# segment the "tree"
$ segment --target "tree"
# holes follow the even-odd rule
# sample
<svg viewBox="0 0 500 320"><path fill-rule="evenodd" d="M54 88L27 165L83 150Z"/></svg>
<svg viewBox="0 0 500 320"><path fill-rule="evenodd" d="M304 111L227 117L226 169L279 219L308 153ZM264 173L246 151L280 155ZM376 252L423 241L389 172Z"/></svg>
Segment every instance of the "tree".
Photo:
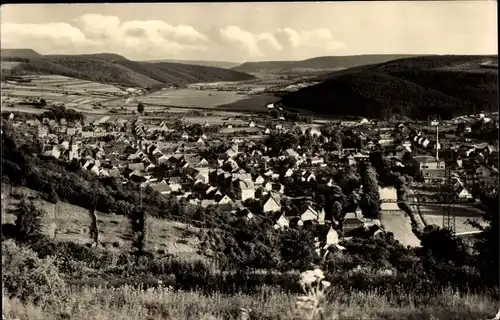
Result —
<svg viewBox="0 0 500 320"><path fill-rule="evenodd" d="M136 251L137 256L141 256L146 252L147 234L147 214L142 210L134 210L130 216L131 228L132 233L133 241L132 245Z"/></svg>
<svg viewBox="0 0 500 320"><path fill-rule="evenodd" d="M363 197L362 195L360 206L363 212L363 215L367 218L375 219L379 219L380 213L380 197L378 184L376 171L369 163L365 163L361 169L361 178L363 186Z"/></svg>
<svg viewBox="0 0 500 320"><path fill-rule="evenodd" d="M301 271L306 270L311 267L318 257L315 251L314 237L311 231L307 229L289 229L281 234L280 241L281 269L285 270L290 269L297 269Z"/></svg>
<svg viewBox="0 0 500 320"><path fill-rule="evenodd" d="M16 227L16 235L19 241L27 241L32 240L38 238L42 236L42 217L44 214L44 212L38 209L32 200L22 199L17 209L17 218L15 223Z"/></svg>
<svg viewBox="0 0 500 320"><path fill-rule="evenodd" d="M342 205L339 201L335 201L332 206L332 217L337 221L339 221L340 220L343 209Z"/></svg>
<svg viewBox="0 0 500 320"><path fill-rule="evenodd" d="M480 271L482 277L486 282L497 286L499 282L499 267L500 253L499 241L500 236L499 227L499 196L497 192L493 194L481 194L481 200L486 208L484 219L488 222L488 226L484 227L474 222L469 222L483 232L481 232L476 236L475 249L477 250L478 254L476 261L476 265Z"/></svg>
<svg viewBox="0 0 500 320"><path fill-rule="evenodd" d="M145 108L144 104L141 102L139 102L137 106L137 110L141 115L144 112Z"/></svg>
<svg viewBox="0 0 500 320"><path fill-rule="evenodd" d="M93 242L92 244L97 247L98 246L98 242L99 234L97 223L97 217L95 212L95 208L91 210L90 209L91 222L90 229L89 227L90 235L90 236Z"/></svg>

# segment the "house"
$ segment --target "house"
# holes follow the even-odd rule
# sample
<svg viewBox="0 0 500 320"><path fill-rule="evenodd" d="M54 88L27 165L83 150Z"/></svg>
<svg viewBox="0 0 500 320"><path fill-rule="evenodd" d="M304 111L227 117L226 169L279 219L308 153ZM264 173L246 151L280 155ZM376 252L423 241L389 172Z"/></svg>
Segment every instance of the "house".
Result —
<svg viewBox="0 0 500 320"><path fill-rule="evenodd" d="M285 150L284 154L288 157L290 157L296 160L299 160L301 157L300 156L295 150L291 149L286 149L288 150Z"/></svg>
<svg viewBox="0 0 500 320"><path fill-rule="evenodd" d="M255 179L254 184L257 185L263 185L261 184L265 183L265 179L260 175Z"/></svg>
<svg viewBox="0 0 500 320"><path fill-rule="evenodd" d="M443 165L443 168L433 169L422 169L422 174L425 183L444 183L445 179L445 169Z"/></svg>
<svg viewBox="0 0 500 320"><path fill-rule="evenodd" d="M323 210L318 211L313 208L309 203L308 205L304 206L300 214L300 218L303 222L310 221L315 221L319 223L320 224L324 224L325 220L325 214Z"/></svg>
<svg viewBox="0 0 500 320"><path fill-rule="evenodd" d="M143 162L139 162L137 163L132 163L128 164L128 168L132 170L144 170L145 168L145 167Z"/></svg>
<svg viewBox="0 0 500 320"><path fill-rule="evenodd" d="M359 210L355 210L357 211L346 213L342 221L342 230L345 234L354 230L364 227L364 223L363 219Z"/></svg>
<svg viewBox="0 0 500 320"><path fill-rule="evenodd" d="M72 136L76 135L77 131L77 129L75 128L68 128L66 129L66 133L68 136Z"/></svg>
<svg viewBox="0 0 500 320"><path fill-rule="evenodd" d="M165 182L161 182L156 184L150 184L154 191L155 190L161 194L169 194L172 192L172 188L166 183Z"/></svg>
<svg viewBox="0 0 500 320"><path fill-rule="evenodd" d="M470 192L465 188L462 188L460 192L458 194L458 198L461 200L470 200L474 198Z"/></svg>
<svg viewBox="0 0 500 320"><path fill-rule="evenodd" d="M278 197L274 195L269 195L269 197L262 203L264 203L262 207L263 207L263 212L274 212L281 211L281 206L279 197Z"/></svg>
<svg viewBox="0 0 500 320"><path fill-rule="evenodd" d="M364 118L363 118L359 120L359 124L363 125L365 124L369 124L370 122L368 119Z"/></svg>
<svg viewBox="0 0 500 320"><path fill-rule="evenodd" d="M238 150L238 144L234 144L224 153L230 158L234 157L239 153Z"/></svg>
<svg viewBox="0 0 500 320"><path fill-rule="evenodd" d="M417 156L413 157L412 162L417 174L422 173L423 168L424 169L433 170L440 169L444 169L444 162L442 161L437 160L436 158L432 156L428 156L424 155L425 156Z"/></svg>
<svg viewBox="0 0 500 320"><path fill-rule="evenodd" d="M233 208L234 202L229 196L225 195L217 202L217 204L220 210L225 211L231 211Z"/></svg>
<svg viewBox="0 0 500 320"><path fill-rule="evenodd" d="M250 121L250 124L249 122L248 127L253 128L255 127L255 123L252 121Z"/></svg>
<svg viewBox="0 0 500 320"><path fill-rule="evenodd" d="M38 137L43 138L47 136L48 134L48 128L45 126L39 126L38 129Z"/></svg>
<svg viewBox="0 0 500 320"><path fill-rule="evenodd" d="M48 145L43 147L43 154L46 156L50 156L55 158L59 158L61 154L61 152L58 146L54 145Z"/></svg>
<svg viewBox="0 0 500 320"><path fill-rule="evenodd" d="M289 227L289 221L285 215L285 214L281 212L277 212L274 218L275 222L274 228L277 229L284 229Z"/></svg>
<svg viewBox="0 0 500 320"><path fill-rule="evenodd" d="M95 136L93 131L82 131L81 134L82 134L82 138L93 138Z"/></svg>
<svg viewBox="0 0 500 320"><path fill-rule="evenodd" d="M188 133L184 131L181 135L181 138L186 140L190 138L189 137Z"/></svg>
<svg viewBox="0 0 500 320"><path fill-rule="evenodd" d="M181 186L180 179L177 177L170 177L168 182L168 186L171 188L172 192L177 192L182 189L182 184Z"/></svg>
<svg viewBox="0 0 500 320"><path fill-rule="evenodd" d="M238 180L235 187L235 196L242 201L244 201L248 199L253 199L255 196L255 191L253 182L250 180L242 181L244 180Z"/></svg>
<svg viewBox="0 0 500 320"><path fill-rule="evenodd" d="M10 113L8 118L9 120L13 120L14 118L14 114L12 113Z"/></svg>

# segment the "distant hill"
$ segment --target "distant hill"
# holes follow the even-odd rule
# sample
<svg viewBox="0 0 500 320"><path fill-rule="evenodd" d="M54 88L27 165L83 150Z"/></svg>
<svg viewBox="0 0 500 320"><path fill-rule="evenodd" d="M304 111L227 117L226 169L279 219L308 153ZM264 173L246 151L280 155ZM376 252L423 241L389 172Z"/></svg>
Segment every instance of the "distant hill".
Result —
<svg viewBox="0 0 500 320"><path fill-rule="evenodd" d="M486 66L497 65L499 56L424 56L396 60L384 63L357 67L319 76L313 80L321 83L284 95L280 103L286 108L299 109L327 115L349 116L359 116L375 118L387 118L393 116L405 116L415 119L426 119L430 115L440 114L442 118L449 118L456 115L480 111L498 111L498 70Z"/></svg>
<svg viewBox="0 0 500 320"><path fill-rule="evenodd" d="M100 53L96 54L72 55L51 55L31 57L14 55L2 57L2 70L4 74L11 75L38 74L59 75L106 83L113 83L126 86L159 88L170 85L184 86L191 83L202 82L231 81L240 81L254 79L254 76L236 71L221 68L177 63L155 63L132 61L120 55L107 53ZM14 64L11 62L19 62Z"/></svg>
<svg viewBox="0 0 500 320"><path fill-rule="evenodd" d="M233 70L248 73L263 72L279 72L285 69L332 69L349 68L363 65L386 62L392 60L417 56L415 55L354 55L352 56L333 56L317 57L305 60L297 61L271 61L251 62L247 62L231 69Z"/></svg>
<svg viewBox="0 0 500 320"><path fill-rule="evenodd" d="M158 60L146 61L144 62L155 63L160 62L175 63L182 64L197 65L204 66L221 68L230 69L239 65L241 64L236 62L220 61L216 61L194 60L180 60L170 59L168 60Z"/></svg>
<svg viewBox="0 0 500 320"><path fill-rule="evenodd" d="M3 58L13 57L28 58L38 58L42 56L42 55L35 51L31 49L1 49L0 53L1 52L0 56Z"/></svg>

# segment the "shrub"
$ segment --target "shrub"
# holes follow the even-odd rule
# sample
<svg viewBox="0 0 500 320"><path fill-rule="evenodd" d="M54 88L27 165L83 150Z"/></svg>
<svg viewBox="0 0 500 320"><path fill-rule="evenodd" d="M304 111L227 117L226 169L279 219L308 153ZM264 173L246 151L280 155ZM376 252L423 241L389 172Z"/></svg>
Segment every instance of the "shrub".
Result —
<svg viewBox="0 0 500 320"><path fill-rule="evenodd" d="M3 285L11 297L19 298L23 300L28 300L32 301L36 304L40 304L49 301L55 297L59 297L64 296L60 293L65 289L65 283L60 276L57 268L54 264L54 259L49 257L44 259L38 258L35 252L26 247L17 245L13 240L9 240L2 243L2 271Z"/></svg>
<svg viewBox="0 0 500 320"><path fill-rule="evenodd" d="M42 223L41 219L44 213L40 210L38 210L33 202L25 199L23 199L20 203L17 209L16 230L17 238L22 241L26 241L31 239L38 238L42 236Z"/></svg>

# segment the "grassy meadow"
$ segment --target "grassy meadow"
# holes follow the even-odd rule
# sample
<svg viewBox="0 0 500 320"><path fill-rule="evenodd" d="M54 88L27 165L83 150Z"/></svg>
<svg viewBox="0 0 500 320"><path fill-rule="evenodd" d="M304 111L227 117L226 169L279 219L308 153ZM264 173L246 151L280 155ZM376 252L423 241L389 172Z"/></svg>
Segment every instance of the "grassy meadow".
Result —
<svg viewBox="0 0 500 320"><path fill-rule="evenodd" d="M296 313L294 305L296 296L269 290L260 294L250 295L241 294L229 295L216 294L209 296L193 292L174 292L166 288L143 290L136 287L125 286L118 288L84 288L72 291L63 297L54 297L58 302L42 307L3 296L4 316L8 319L124 319L194 319L214 320L223 319L239 319L241 308L249 309L249 319L306 319ZM388 296L376 292L360 293L340 292L330 291L328 302L321 305L325 319L422 319L489 319L497 312L498 302L484 296L468 294L459 294L446 289L440 297L413 296Z"/></svg>

